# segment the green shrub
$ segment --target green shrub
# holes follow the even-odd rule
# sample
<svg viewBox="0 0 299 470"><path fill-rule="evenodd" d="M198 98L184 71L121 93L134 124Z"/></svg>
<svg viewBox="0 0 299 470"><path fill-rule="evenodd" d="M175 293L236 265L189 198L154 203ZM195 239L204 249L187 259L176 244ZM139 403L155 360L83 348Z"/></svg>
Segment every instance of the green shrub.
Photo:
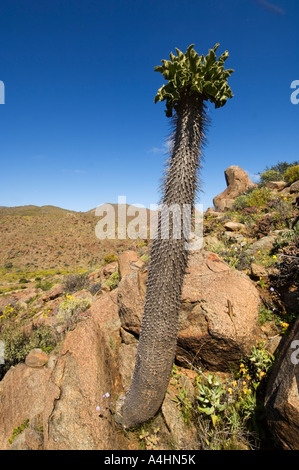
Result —
<svg viewBox="0 0 299 470"><path fill-rule="evenodd" d="M245 194L238 196L235 200L233 206L233 210L238 211L242 211L246 208L254 207L256 211L256 209L263 206L269 202L270 202L273 196L272 191L268 188L261 186L262 187L255 188L249 191Z"/></svg>
<svg viewBox="0 0 299 470"><path fill-rule="evenodd" d="M23 423L19 426L13 429L13 432L11 438L7 441L11 444L12 444L15 438L20 434L27 428L28 428L29 424L29 420L30 419L26 418Z"/></svg>
<svg viewBox="0 0 299 470"><path fill-rule="evenodd" d="M114 262L118 260L118 256L115 254L107 254L109 255L105 255L104 259L104 263L107 264Z"/></svg>
<svg viewBox="0 0 299 470"><path fill-rule="evenodd" d="M226 450L249 449L252 445L251 443L254 439L253 435L249 432L250 422L254 414L256 406L256 396L253 390L247 386L243 385L244 380L242 378L238 379L229 378L223 383L220 378L209 372L208 376L201 374L196 378L196 398L194 411L197 421L200 426L200 438L202 442L202 448L212 450Z"/></svg>
<svg viewBox="0 0 299 470"><path fill-rule="evenodd" d="M4 343L5 347L5 363L0 366L0 380L10 367L20 362L24 362L26 357L30 351L35 348L39 348L48 353L53 350L57 343L56 337L51 327L45 325L37 326L33 326L31 333L27 335L20 329L18 325L10 324L5 326L1 332L1 339Z"/></svg>
<svg viewBox="0 0 299 470"><path fill-rule="evenodd" d="M261 183L266 183L272 181L278 181L283 180L283 175L277 171L270 169L267 170L260 174Z"/></svg>
<svg viewBox="0 0 299 470"><path fill-rule="evenodd" d="M285 173L284 174L284 178L288 183L292 183L298 180L299 180L299 165L295 165L287 169Z"/></svg>
<svg viewBox="0 0 299 470"><path fill-rule="evenodd" d="M118 285L120 280L119 272L117 271L116 271L105 281L105 285L106 285L111 288L111 290L115 289Z"/></svg>
<svg viewBox="0 0 299 470"><path fill-rule="evenodd" d="M279 162L275 165L272 165L269 169L268 165L265 169L264 172L260 174L261 178L261 182L264 183L271 181L285 180L284 176L286 171L290 168L299 165L299 162L297 161L290 163L283 161L284 162ZM271 179L274 178L276 179Z"/></svg>
<svg viewBox="0 0 299 470"><path fill-rule="evenodd" d="M285 231L279 232L277 237L275 240L273 248L275 252L277 252L281 249L291 244L296 242L298 235L295 230L287 230Z"/></svg>
<svg viewBox="0 0 299 470"><path fill-rule="evenodd" d="M231 268L241 271L245 270L250 268L251 264L254 260L253 256L246 253L246 249L248 248L248 244L245 240L239 244L236 243L229 246L222 243L220 243L216 246L214 246L213 252L214 252L220 255L224 261L228 263Z"/></svg>
<svg viewBox="0 0 299 470"><path fill-rule="evenodd" d="M259 188L255 188L252 192L248 194L247 203L246 207L250 207L255 206L259 207L263 206L269 202L271 200L272 192L270 189L263 187Z"/></svg>
<svg viewBox="0 0 299 470"><path fill-rule="evenodd" d="M251 377L251 385L255 390L259 386L262 379L267 373L269 373L274 363L274 356L266 350L261 346L257 347L253 346L251 352L251 353L248 357L248 372Z"/></svg>
<svg viewBox="0 0 299 470"><path fill-rule="evenodd" d="M270 168L278 172L283 175L286 171L289 168L299 164L299 162L297 161L293 161L295 162L290 163L283 161L284 162L279 162L275 165L274 165Z"/></svg>
<svg viewBox="0 0 299 470"><path fill-rule="evenodd" d="M39 288L43 290L44 291L50 290L53 286L53 283L49 282L51 281L45 280L44 281L40 281L34 286L37 288Z"/></svg>
<svg viewBox="0 0 299 470"><path fill-rule="evenodd" d="M259 314L258 321L259 325L262 325L273 320L274 316L273 310L270 309L265 307L264 305L261 305L259 309Z"/></svg>
<svg viewBox="0 0 299 470"><path fill-rule="evenodd" d="M89 308L91 304L89 300L84 298L76 298L71 296L67 294L64 300L60 303L56 318L57 324L64 326L65 330L71 329L76 323L82 319L84 312Z"/></svg>
<svg viewBox="0 0 299 470"><path fill-rule="evenodd" d="M263 407L260 391L263 387L274 362L274 356L265 350L262 344L252 348L250 354L241 361L239 369L225 379L211 373L205 375L200 369L196 381L196 388L195 399L192 410L193 420L198 429L198 435L202 449L219 450L247 449L254 448L258 445L258 439L264 435L263 418L261 411Z"/></svg>
<svg viewBox="0 0 299 470"><path fill-rule="evenodd" d="M239 195L234 201L233 206L233 210L237 211L241 211L246 208L247 208L247 205L248 195Z"/></svg>
<svg viewBox="0 0 299 470"><path fill-rule="evenodd" d="M143 254L141 257L141 260L147 265L149 265L151 257L150 258L150 254L145 254L147 253Z"/></svg>
<svg viewBox="0 0 299 470"><path fill-rule="evenodd" d="M20 312L20 308L18 304L15 302L11 302L13 303L10 303L4 307L2 312L0 312L0 324L16 318L17 318Z"/></svg>

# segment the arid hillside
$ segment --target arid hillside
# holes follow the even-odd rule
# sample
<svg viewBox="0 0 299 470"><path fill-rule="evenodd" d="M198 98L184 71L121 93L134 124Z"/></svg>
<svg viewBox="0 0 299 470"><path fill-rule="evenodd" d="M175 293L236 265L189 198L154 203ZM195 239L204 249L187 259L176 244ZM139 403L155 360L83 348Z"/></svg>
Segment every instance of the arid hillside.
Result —
<svg viewBox="0 0 299 470"><path fill-rule="evenodd" d="M73 271L79 269L88 269L99 266L107 254L114 254L125 249L136 247L137 240L100 240L96 237L95 228L99 218L95 216L95 209L87 212L76 212L52 206L44 206L40 207L31 205L16 207L0 207L0 268L2 275L14 272L37 272L47 270L54 270Z"/></svg>

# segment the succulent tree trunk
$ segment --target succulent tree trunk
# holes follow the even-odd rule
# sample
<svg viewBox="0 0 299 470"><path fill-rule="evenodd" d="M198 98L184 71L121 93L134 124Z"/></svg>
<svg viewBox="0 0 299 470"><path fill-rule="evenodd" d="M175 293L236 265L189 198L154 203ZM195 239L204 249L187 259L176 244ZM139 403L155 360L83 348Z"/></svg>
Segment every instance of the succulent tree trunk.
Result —
<svg viewBox="0 0 299 470"><path fill-rule="evenodd" d="M169 239L165 239L160 215L158 225L158 235L154 240L152 246L145 305L136 357L136 363L130 388L125 398L121 413L121 419L124 426L129 427L139 424L153 417L159 409L163 401L169 382L176 350L178 330L178 320L183 280L188 260L188 249L186 245L188 241L188 233L183 215L183 205L189 205L193 208L197 186L197 178L206 120L205 107L202 97L198 94L189 95L189 89L181 92L181 97L176 107L172 152L164 184L164 191L162 205L170 208L175 204L179 205L181 212L181 223L179 236L174 235L178 221L172 218L169 234Z"/></svg>
<svg viewBox="0 0 299 470"><path fill-rule="evenodd" d="M205 139L204 135L206 119L204 99L214 103L216 108L224 106L227 100L234 96L226 81L234 70L224 68L224 63L229 56L226 50L217 61L216 53L219 43L205 56L199 56L191 43L185 54L176 48L177 56L170 52L170 61L162 60L162 65L155 67L155 71L160 72L168 82L159 89L154 102L166 100L166 116L171 117L175 108L175 128L172 151L167 174L158 225L158 235L153 242L144 310L134 372L131 384L118 418L124 426L131 427L152 418L159 409L165 396L171 373L176 349L180 303L183 281L188 259L188 246L190 219L186 229L184 207L189 204L191 217L197 186L197 171L200 165L201 150ZM165 208L170 210L175 209L171 219L169 230L169 238L166 237L167 229L163 223Z"/></svg>

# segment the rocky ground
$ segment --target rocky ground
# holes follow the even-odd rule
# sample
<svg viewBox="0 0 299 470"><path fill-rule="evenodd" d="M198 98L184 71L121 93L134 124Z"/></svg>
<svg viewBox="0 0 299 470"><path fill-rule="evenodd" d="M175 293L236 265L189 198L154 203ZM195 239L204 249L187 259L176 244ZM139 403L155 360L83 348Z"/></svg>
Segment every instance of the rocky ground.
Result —
<svg viewBox="0 0 299 470"><path fill-rule="evenodd" d="M177 353L171 381L160 412L152 421L134 430L122 430L115 423L114 414L118 401L128 388L133 370L145 295L150 242L141 243L133 249L121 251L117 257L107 258L100 267L69 277L56 274L50 279L27 279L23 289L10 289L0 296L0 338L5 346L5 362L0 367L0 449L214 449L299 448L298 418L299 414L298 371L291 359L292 344L298 338L298 186L277 182L262 188L252 184L237 166L226 171L227 190L214 200L215 208L208 209L204 215L204 245L202 250L191 252L182 295Z"/></svg>

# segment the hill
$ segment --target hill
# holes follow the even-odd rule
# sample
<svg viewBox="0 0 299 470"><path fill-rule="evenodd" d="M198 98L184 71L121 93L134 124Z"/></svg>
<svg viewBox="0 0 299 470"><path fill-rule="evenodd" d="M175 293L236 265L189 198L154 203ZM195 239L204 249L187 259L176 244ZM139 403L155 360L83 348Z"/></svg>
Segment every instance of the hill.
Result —
<svg viewBox="0 0 299 470"><path fill-rule="evenodd" d="M100 265L107 254L112 254L130 247L136 248L136 240L99 240L95 234L95 227L100 218L95 216L95 209L85 212L77 212L53 206L41 206L28 205L15 207L0 207L0 236L1 240L0 251L0 269L3 274L19 271L36 272L43 270L60 270L73 271L79 268L88 269Z"/></svg>
<svg viewBox="0 0 299 470"><path fill-rule="evenodd" d="M26 205L22 206L13 206L15 207L0 206L0 216L14 216L18 215L23 216L46 215L58 215L64 212L70 213L75 211L73 211L54 206L50 205L41 206L31 205Z"/></svg>

